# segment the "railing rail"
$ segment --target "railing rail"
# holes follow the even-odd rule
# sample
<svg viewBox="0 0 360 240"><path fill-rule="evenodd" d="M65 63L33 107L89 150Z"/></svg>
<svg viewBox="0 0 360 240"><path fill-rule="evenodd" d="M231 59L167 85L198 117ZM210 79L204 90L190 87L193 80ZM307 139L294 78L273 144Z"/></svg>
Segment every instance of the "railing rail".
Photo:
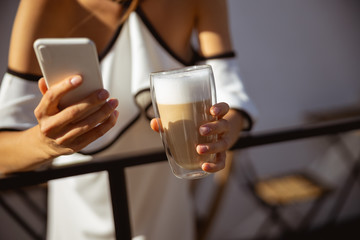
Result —
<svg viewBox="0 0 360 240"><path fill-rule="evenodd" d="M158 162L167 160L164 152L155 152L136 156L118 158L120 159L107 158L71 165L37 171L18 173L6 176L0 177L0 191L7 190L16 189L33 185L44 183L51 180L91 173L105 171L109 172L109 177L116 234L116 239L131 239L131 231L129 218L128 205L126 195L125 168L133 166ZM288 141L334 134L343 133L354 130L360 129L360 117L324 123L315 124L263 133L258 133L241 136L232 149L240 149L265 145Z"/></svg>
<svg viewBox="0 0 360 240"><path fill-rule="evenodd" d="M116 159L112 158L105 158L87 162L60 167L56 167L44 170L12 174L7 176L0 177L0 191L23 187L44 183L50 180L96 172L105 171L115 168L123 168L145 164L148 164L167 160L164 152L154 152L152 153L147 153L135 156L125 157ZM327 123L311 124L293 128L279 130L253 134L247 134L239 138L232 148L232 150L254 147L288 141L334 134L360 129L360 117L336 121L332 121Z"/></svg>

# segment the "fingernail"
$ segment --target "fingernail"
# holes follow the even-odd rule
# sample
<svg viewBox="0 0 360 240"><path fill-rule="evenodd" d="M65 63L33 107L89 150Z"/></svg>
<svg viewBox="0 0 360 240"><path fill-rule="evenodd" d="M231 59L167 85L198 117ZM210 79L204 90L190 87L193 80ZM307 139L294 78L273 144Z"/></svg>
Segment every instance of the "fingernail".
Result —
<svg viewBox="0 0 360 240"><path fill-rule="evenodd" d="M104 100L108 98L109 96L108 92L105 90L103 89L99 91L98 96L99 100Z"/></svg>
<svg viewBox="0 0 360 240"><path fill-rule="evenodd" d="M198 145L197 148L197 152L200 153L206 153L208 151L208 147L203 145Z"/></svg>
<svg viewBox="0 0 360 240"><path fill-rule="evenodd" d="M75 76L73 77L72 77L70 81L72 85L76 86L80 84L81 82L81 77L79 76Z"/></svg>
<svg viewBox="0 0 360 240"><path fill-rule="evenodd" d="M210 128L208 127L200 127L200 129L199 130L201 135L205 135L209 133L210 132Z"/></svg>
<svg viewBox="0 0 360 240"><path fill-rule="evenodd" d="M217 107L213 107L212 110L213 115L218 115L220 113L220 109Z"/></svg>
<svg viewBox="0 0 360 240"><path fill-rule="evenodd" d="M107 102L110 104L110 105L112 109L115 109L118 105L118 101L116 99L112 99Z"/></svg>
<svg viewBox="0 0 360 240"><path fill-rule="evenodd" d="M114 114L114 115L116 119L119 115L119 113L116 109L113 114Z"/></svg>
<svg viewBox="0 0 360 240"><path fill-rule="evenodd" d="M210 171L211 170L211 166L210 168L209 164L205 163L203 164L202 165L202 170L205 171Z"/></svg>

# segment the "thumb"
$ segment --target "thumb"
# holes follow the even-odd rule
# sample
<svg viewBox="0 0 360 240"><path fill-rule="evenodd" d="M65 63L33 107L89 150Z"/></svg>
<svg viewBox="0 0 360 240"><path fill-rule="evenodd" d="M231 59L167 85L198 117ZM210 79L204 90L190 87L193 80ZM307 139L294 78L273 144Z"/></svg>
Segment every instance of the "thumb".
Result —
<svg viewBox="0 0 360 240"><path fill-rule="evenodd" d="M151 129L157 132L159 132L161 128L162 131L162 128L160 119L156 118L153 118L150 123L150 127L153 128Z"/></svg>
<svg viewBox="0 0 360 240"><path fill-rule="evenodd" d="M43 95L47 92L48 89L44 78L41 78L38 82L38 87L40 91Z"/></svg>

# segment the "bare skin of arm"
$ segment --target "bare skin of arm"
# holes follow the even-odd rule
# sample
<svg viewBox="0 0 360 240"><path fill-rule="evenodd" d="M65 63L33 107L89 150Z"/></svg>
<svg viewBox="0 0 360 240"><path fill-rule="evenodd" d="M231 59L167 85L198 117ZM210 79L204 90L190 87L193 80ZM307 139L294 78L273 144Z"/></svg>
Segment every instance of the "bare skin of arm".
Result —
<svg viewBox="0 0 360 240"><path fill-rule="evenodd" d="M104 49L112 37L117 27L117 23L121 12L119 5L113 2L105 0L62 0L60 5L59 1L45 0L36 0L36 4L31 0L22 0L19 5L13 27L9 51L9 57L8 64L11 69L23 73L27 73L41 75L40 69L36 59L34 51L32 47L34 42L37 38L52 37L88 37L94 41L99 52Z"/></svg>
<svg viewBox="0 0 360 240"><path fill-rule="evenodd" d="M60 111L57 106L60 99L63 95L81 84L82 80L80 76L71 76L48 90L43 79L39 80L39 89L44 95L34 112L39 124L28 130L16 132L0 132L0 154L7 157L0 160L0 172L5 173L28 170L48 162L57 156L76 152L107 132L116 122L118 115L115 109L118 103L116 99L107 100L109 93L105 90L100 89L77 104ZM115 27L116 9L117 5L109 11L115 11L108 17L97 17L98 12L89 13L87 8L81 5L81 1L65 0L60 3L50 0L38 0L36 5L32 0L22 0L19 6L13 29L9 53L9 68L22 73L40 74L40 70L34 55L32 47L33 41L40 37L64 37L85 36L90 37L95 34L87 28L78 28L83 30L72 31L75 25L83 19L88 18L92 26L99 28L99 31L110 39L113 32L111 26ZM100 49L106 45L102 39L96 39L96 43ZM100 109L92 114L87 118L81 119L100 105ZM63 8L55 11L54 8ZM65 12L67 17L63 18Z"/></svg>

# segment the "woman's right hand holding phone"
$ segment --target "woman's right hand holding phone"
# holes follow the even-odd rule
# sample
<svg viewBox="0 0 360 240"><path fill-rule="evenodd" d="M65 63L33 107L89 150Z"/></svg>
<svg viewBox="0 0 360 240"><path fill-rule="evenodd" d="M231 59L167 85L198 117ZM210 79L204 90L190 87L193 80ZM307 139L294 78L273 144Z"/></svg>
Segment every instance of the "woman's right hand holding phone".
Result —
<svg viewBox="0 0 360 240"><path fill-rule="evenodd" d="M118 104L118 100L114 99L109 99L109 93L104 89L97 90L81 101L63 109L59 109L59 100L66 94L71 94L71 90L81 85L83 81L81 76L76 75L68 78L54 85L48 90L44 78L39 80L39 88L43 95L41 100L34 113L38 121L39 136L44 148L49 157L52 158L62 155L74 153L79 151L95 140L102 136L114 126L118 117L118 112L115 110Z"/></svg>

